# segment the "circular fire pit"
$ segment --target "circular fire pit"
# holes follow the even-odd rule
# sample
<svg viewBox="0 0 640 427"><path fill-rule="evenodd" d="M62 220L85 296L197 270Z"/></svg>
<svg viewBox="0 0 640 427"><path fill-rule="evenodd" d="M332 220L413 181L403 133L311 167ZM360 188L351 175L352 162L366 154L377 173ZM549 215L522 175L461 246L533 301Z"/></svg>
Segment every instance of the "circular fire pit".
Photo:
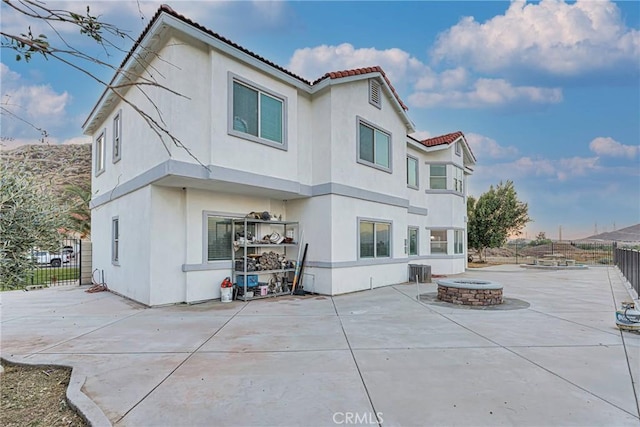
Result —
<svg viewBox="0 0 640 427"><path fill-rule="evenodd" d="M437 298L442 301L456 304L476 306L485 306L503 304L503 286L498 283L489 281L466 279L441 279L437 280L438 290Z"/></svg>

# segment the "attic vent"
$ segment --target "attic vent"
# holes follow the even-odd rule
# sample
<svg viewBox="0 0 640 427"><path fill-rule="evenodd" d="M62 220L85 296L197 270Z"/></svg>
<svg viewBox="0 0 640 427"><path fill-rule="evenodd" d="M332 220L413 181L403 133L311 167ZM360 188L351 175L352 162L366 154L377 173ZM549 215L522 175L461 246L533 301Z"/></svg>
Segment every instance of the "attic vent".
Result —
<svg viewBox="0 0 640 427"><path fill-rule="evenodd" d="M378 81L374 79L369 79L369 103L381 109L381 86Z"/></svg>

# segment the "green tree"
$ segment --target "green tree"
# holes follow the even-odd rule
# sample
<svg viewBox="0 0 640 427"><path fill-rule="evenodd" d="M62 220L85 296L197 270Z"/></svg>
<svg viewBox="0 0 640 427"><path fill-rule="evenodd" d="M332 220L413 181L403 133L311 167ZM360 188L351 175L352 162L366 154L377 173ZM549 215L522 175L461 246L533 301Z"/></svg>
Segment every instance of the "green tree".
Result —
<svg viewBox="0 0 640 427"><path fill-rule="evenodd" d="M544 232L539 232L534 241L533 239L529 244L529 246L537 246L547 244L551 244L552 242L551 240L546 237L546 233Z"/></svg>
<svg viewBox="0 0 640 427"><path fill-rule="evenodd" d="M58 231L64 224L64 209L60 205L55 195L40 181L20 164L14 164L6 161L0 163L0 289L5 290L22 288L29 283L28 276L34 266L30 254L34 247L44 250L59 251L60 235Z"/></svg>
<svg viewBox="0 0 640 427"><path fill-rule="evenodd" d="M495 188L491 186L488 192L484 193L477 199L469 197L467 201L468 231L468 247L478 250L481 262L484 262L484 253L486 248L502 247L510 235L519 233L526 224L531 221L528 215L528 205L518 200L516 191L512 181L507 181L504 185L501 181Z"/></svg>
<svg viewBox="0 0 640 427"><path fill-rule="evenodd" d="M89 205L92 196L90 183L84 184L66 186L64 191L65 197L68 201L68 223L65 227L69 230L77 233L81 238L85 238L91 234L91 212Z"/></svg>

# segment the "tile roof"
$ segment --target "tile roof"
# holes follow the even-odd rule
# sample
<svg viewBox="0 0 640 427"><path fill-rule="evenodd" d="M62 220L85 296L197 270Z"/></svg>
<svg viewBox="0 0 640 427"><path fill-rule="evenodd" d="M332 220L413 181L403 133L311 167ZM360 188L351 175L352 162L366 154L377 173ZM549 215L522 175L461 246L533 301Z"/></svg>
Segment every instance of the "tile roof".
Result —
<svg viewBox="0 0 640 427"><path fill-rule="evenodd" d="M380 73L386 82L401 107L407 112L408 108L402 101L384 72L381 67L377 66L328 73L313 82L307 80L243 47L176 12L168 4L162 4L158 9L149 23L142 32L123 60L119 69L123 69L128 61L149 31L162 12L164 12L198 29L232 47L237 49L282 72L310 86L312 86L328 78L335 79L355 75L359 75L371 73ZM100 103L100 100L94 107L86 121L83 127L88 123L91 117ZM119 74L117 72L113 77L110 84L114 83ZM102 96L109 92L106 88Z"/></svg>
<svg viewBox="0 0 640 427"><path fill-rule="evenodd" d="M150 27L160 14L163 11L180 20L202 31L227 44L283 72L305 83L310 85L311 83L305 79L278 65L237 44L230 40L222 36L199 24L183 15L176 12L167 4L161 5L148 26L142 33L138 40L140 42ZM134 48L130 51L133 52Z"/></svg>
<svg viewBox="0 0 640 427"><path fill-rule="evenodd" d="M420 141L420 143L428 147L431 147L440 145L451 144L456 141L460 137L464 137L463 133L459 131L451 133L431 138Z"/></svg>
<svg viewBox="0 0 640 427"><path fill-rule="evenodd" d="M452 133L451 133L434 137L419 141L419 143L427 147L432 147L442 145L448 145L454 143L458 138L462 137L469 152L475 163L475 156L472 151L470 146L466 141L466 139L461 131L457 131Z"/></svg>
<svg viewBox="0 0 640 427"><path fill-rule="evenodd" d="M138 39L136 43L120 66L123 67L133 51L149 30L154 21L157 19L161 12L165 12L178 19L196 28L237 49L277 69L302 82L312 86L328 78L335 79L356 75L360 75L372 73L380 73L388 85L396 99L405 111L409 109L402 101L387 76L380 66L367 67L333 72L329 72L312 82L311 82L274 63L241 46L182 15L174 11L170 6L164 4L159 7L156 13Z"/></svg>
<svg viewBox="0 0 640 427"><path fill-rule="evenodd" d="M409 109L402 101L388 78L385 73L380 66L375 66L371 67L367 67L347 70L333 72L329 72L324 75L312 83L314 85L328 78L331 79L335 79L347 77L356 75L360 75L372 73L380 73L384 79L391 90L394 96L405 111Z"/></svg>

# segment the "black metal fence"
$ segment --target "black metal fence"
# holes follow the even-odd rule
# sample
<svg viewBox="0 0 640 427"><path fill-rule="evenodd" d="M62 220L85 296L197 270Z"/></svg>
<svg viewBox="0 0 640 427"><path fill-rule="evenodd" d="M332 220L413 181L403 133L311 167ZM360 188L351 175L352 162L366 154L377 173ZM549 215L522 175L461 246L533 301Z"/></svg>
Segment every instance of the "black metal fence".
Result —
<svg viewBox="0 0 640 427"><path fill-rule="evenodd" d="M491 263L532 264L536 261L544 258L575 261L576 264L593 265L613 265L615 244L606 242L545 241L544 243L519 241L515 240L500 248L487 249L485 253L485 260ZM474 262L479 260L479 255L470 250L469 254Z"/></svg>
<svg viewBox="0 0 640 427"><path fill-rule="evenodd" d="M620 248L615 248L614 255L614 263L619 269L635 290L638 295L640 295L640 251L634 249Z"/></svg>
<svg viewBox="0 0 640 427"><path fill-rule="evenodd" d="M27 283L33 286L35 285L52 286L77 282L80 278L81 271L81 241L78 239L66 239L60 242L60 248L55 251L40 250L36 249L32 250L30 255L34 263L34 267L29 273L27 279Z"/></svg>

